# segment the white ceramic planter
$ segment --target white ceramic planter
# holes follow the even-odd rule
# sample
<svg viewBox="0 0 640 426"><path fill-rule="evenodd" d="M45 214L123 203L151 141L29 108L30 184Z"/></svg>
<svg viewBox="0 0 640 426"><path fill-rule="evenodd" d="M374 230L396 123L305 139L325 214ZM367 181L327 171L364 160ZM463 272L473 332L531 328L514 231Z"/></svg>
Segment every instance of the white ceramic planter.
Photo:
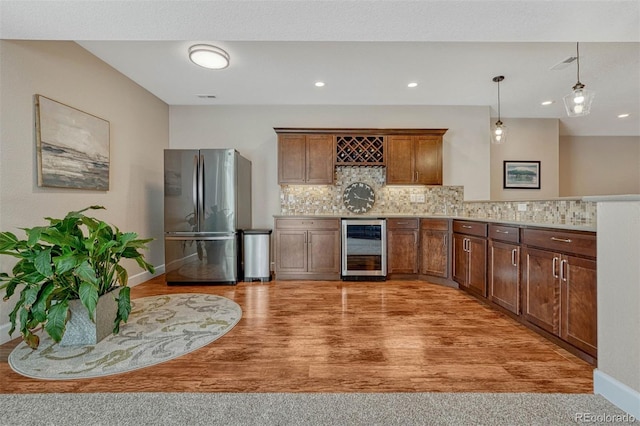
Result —
<svg viewBox="0 0 640 426"><path fill-rule="evenodd" d="M67 322L65 331L59 345L63 346L86 345L94 345L106 337L113 333L115 319L117 315L118 305L116 299L121 288L117 288L99 297L95 313L95 324L89 317L88 312L80 300L73 300L69 301L69 318Z"/></svg>

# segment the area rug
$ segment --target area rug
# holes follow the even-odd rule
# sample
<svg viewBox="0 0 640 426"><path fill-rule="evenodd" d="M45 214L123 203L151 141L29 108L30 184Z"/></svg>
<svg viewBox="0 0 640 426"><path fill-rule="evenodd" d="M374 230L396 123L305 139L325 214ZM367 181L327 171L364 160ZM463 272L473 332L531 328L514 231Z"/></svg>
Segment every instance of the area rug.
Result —
<svg viewBox="0 0 640 426"><path fill-rule="evenodd" d="M61 380L91 378L123 373L157 364L191 352L208 344L221 337L236 325L242 316L242 310L236 302L220 296L201 294L176 294L141 298L132 300L132 310L128 323L122 325L119 335L111 335L95 345L63 347L54 342L45 332L39 332L40 344L38 350L32 350L23 341L9 355L8 360L10 367L19 374L36 379Z"/></svg>

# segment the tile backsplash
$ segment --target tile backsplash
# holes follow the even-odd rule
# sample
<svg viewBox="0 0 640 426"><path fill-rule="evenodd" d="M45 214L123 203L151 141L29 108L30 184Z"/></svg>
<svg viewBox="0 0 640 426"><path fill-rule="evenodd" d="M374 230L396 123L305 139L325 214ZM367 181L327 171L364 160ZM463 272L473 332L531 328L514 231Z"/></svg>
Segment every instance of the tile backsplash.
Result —
<svg viewBox="0 0 640 426"><path fill-rule="evenodd" d="M344 189L353 182L364 182L374 188L376 195L376 200L373 207L366 215L401 215L414 216L442 215L546 224L562 224L592 226L596 224L596 203L573 199L530 201L478 201L464 202L464 188L460 186L385 186L385 167L364 167L340 166L335 169L335 185L282 185L280 192L281 215L316 215L359 216L345 209L343 201ZM518 207L524 204L527 210L519 211Z"/></svg>
<svg viewBox="0 0 640 426"><path fill-rule="evenodd" d="M544 224L596 225L596 203L577 200L570 200L525 201L465 202L461 214L468 217L523 222L530 222ZM527 209L524 211L518 211L518 205L522 205Z"/></svg>
<svg viewBox="0 0 640 426"><path fill-rule="evenodd" d="M336 168L334 185L281 185L280 197L281 215L323 215L358 216L346 209L343 202L343 194L346 187L350 184L356 182L363 182L373 187L376 197L374 205L367 215L401 214L414 215L452 214L462 209L463 193L463 186L385 186L386 169L382 167L362 167L340 166ZM422 203L420 196L425 196ZM421 202L411 201L415 199Z"/></svg>

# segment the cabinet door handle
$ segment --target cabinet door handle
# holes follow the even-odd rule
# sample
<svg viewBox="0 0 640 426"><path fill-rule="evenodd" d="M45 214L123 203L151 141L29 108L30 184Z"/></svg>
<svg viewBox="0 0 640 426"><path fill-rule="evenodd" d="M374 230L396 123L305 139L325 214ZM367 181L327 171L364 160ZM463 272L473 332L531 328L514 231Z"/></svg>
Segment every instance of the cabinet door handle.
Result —
<svg viewBox="0 0 640 426"><path fill-rule="evenodd" d="M550 237L551 240L559 242L567 243L571 243L573 241L570 239L566 239L554 237Z"/></svg>
<svg viewBox="0 0 640 426"><path fill-rule="evenodd" d="M416 183L419 179L419 173L417 170L415 173L415 181Z"/></svg>
<svg viewBox="0 0 640 426"><path fill-rule="evenodd" d="M462 225L461 227L466 229L470 229L473 227L468 225L467 225Z"/></svg>
<svg viewBox="0 0 640 426"><path fill-rule="evenodd" d="M568 263L566 259L565 259L560 262L560 278L561 280L566 282L567 281L566 266Z"/></svg>
<svg viewBox="0 0 640 426"><path fill-rule="evenodd" d="M312 237L311 239L312 235L310 234L308 234L308 244L311 244L312 240Z"/></svg>
<svg viewBox="0 0 640 426"><path fill-rule="evenodd" d="M498 229L495 231L498 233L509 234L509 231L505 231Z"/></svg>
<svg viewBox="0 0 640 426"><path fill-rule="evenodd" d="M552 267L552 274L554 278L559 278L559 276L556 271L557 270L557 266L558 258L556 257L553 258Z"/></svg>
<svg viewBox="0 0 640 426"><path fill-rule="evenodd" d="M517 267L516 258L517 249L515 248L513 249L512 250L512 265Z"/></svg>
<svg viewBox="0 0 640 426"><path fill-rule="evenodd" d="M445 247L446 249L447 245L447 239L446 235L443 235L443 244L442 242L443 247Z"/></svg>
<svg viewBox="0 0 640 426"><path fill-rule="evenodd" d="M396 222L397 225L405 225L409 224L409 222Z"/></svg>

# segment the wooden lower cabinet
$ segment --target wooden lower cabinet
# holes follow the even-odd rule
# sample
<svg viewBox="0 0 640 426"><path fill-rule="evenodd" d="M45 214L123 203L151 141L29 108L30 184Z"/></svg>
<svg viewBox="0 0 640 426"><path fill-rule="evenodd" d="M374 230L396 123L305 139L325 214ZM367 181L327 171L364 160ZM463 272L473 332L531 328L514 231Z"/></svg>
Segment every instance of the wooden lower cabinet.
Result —
<svg viewBox="0 0 640 426"><path fill-rule="evenodd" d="M281 280L294 279L307 279L336 280L340 278L340 232L338 219L299 219L277 218L275 229L275 250L276 278Z"/></svg>
<svg viewBox="0 0 640 426"><path fill-rule="evenodd" d="M528 248L523 249L524 268L523 289L523 316L525 320L555 335L559 335L560 327L560 281L558 273L558 254L547 251Z"/></svg>
<svg viewBox="0 0 640 426"><path fill-rule="evenodd" d="M574 250L593 257L589 258L555 250L532 247L525 245L522 250L523 271L522 275L523 319L560 338L593 357L597 357L597 271L595 255L595 235L573 234L565 232L555 237L552 231L525 230L522 244L532 243L542 245L549 241L553 248L564 248L566 252ZM533 237L540 238L537 242Z"/></svg>
<svg viewBox="0 0 640 426"><path fill-rule="evenodd" d="M458 221L454 219L453 224L453 279L462 287L483 297L487 295L486 277L487 251L487 224L479 222Z"/></svg>
<svg viewBox="0 0 640 426"><path fill-rule="evenodd" d="M446 219L421 219L420 224L420 274L444 278L449 278L449 225L450 221Z"/></svg>
<svg viewBox="0 0 640 426"><path fill-rule="evenodd" d="M489 224L488 274L488 297L491 301L515 314L520 314L520 256L519 235L519 228L514 226L508 226L496 224Z"/></svg>
<svg viewBox="0 0 640 426"><path fill-rule="evenodd" d="M595 260L585 259L569 256L565 256L566 279L561 282L561 299L562 303L561 310L562 315L561 324L561 337L568 342L593 356L597 356L597 269Z"/></svg>
<svg viewBox="0 0 640 426"><path fill-rule="evenodd" d="M419 242L418 219L387 219L387 270L389 274L418 274L418 254Z"/></svg>
<svg viewBox="0 0 640 426"><path fill-rule="evenodd" d="M520 286L520 282L519 278L520 272L519 264L520 254L520 250L519 246L513 244L490 240L489 242L488 261L488 298L495 303L516 314L519 314Z"/></svg>

